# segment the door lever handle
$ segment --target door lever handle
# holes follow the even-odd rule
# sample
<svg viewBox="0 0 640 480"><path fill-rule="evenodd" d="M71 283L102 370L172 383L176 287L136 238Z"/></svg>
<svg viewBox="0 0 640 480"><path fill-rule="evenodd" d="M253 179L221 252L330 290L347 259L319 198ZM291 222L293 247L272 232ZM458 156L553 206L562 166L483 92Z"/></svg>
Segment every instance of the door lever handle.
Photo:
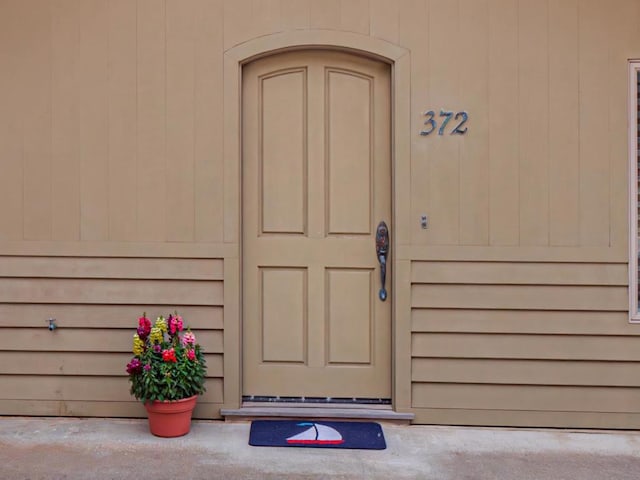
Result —
<svg viewBox="0 0 640 480"><path fill-rule="evenodd" d="M381 301L385 301L387 297L387 292L385 288L386 278L386 262L389 250L389 235L388 228L385 222L381 220L376 230L376 253L380 266L380 273L381 287L379 291L379 297Z"/></svg>

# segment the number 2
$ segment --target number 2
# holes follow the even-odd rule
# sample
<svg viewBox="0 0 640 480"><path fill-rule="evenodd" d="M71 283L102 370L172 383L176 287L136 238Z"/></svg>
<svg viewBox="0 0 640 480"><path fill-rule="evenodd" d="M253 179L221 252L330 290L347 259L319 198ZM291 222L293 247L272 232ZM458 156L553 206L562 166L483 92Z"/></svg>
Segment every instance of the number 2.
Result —
<svg viewBox="0 0 640 480"><path fill-rule="evenodd" d="M457 134L462 135L466 133L467 131L467 127L463 127L465 128L463 129L460 128L466 123L468 119L468 115L466 111L461 111L456 114L454 118L455 118L456 121L461 115L462 119L460 122L454 129L451 133L452 135Z"/></svg>

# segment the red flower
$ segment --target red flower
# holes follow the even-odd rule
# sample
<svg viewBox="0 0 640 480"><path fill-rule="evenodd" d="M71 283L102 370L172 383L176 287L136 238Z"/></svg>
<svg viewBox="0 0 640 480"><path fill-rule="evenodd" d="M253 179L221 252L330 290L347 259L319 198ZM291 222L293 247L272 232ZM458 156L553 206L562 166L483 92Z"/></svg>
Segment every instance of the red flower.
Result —
<svg viewBox="0 0 640 480"><path fill-rule="evenodd" d="M176 357L174 348L170 348L172 349L164 350L162 353L163 361L168 362L177 362L177 358Z"/></svg>
<svg viewBox="0 0 640 480"><path fill-rule="evenodd" d="M194 350L188 350L187 353L187 358L192 361L195 361L196 357L195 352Z"/></svg>
<svg viewBox="0 0 640 480"><path fill-rule="evenodd" d="M149 319L144 315L142 315L144 316L139 318L139 326L137 330L137 332L139 336L143 340L147 338L151 330L151 323Z"/></svg>

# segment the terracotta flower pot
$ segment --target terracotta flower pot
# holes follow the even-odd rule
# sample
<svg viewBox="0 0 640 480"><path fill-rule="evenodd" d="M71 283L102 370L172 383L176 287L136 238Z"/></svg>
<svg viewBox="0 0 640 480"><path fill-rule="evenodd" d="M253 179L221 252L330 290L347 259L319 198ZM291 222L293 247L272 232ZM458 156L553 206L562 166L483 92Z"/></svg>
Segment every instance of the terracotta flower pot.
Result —
<svg viewBox="0 0 640 480"><path fill-rule="evenodd" d="M190 430L192 412L195 407L197 399L197 394L191 397L175 401L157 401L145 403L145 407L148 413L148 418L150 430L152 434L160 437L179 437L187 434Z"/></svg>

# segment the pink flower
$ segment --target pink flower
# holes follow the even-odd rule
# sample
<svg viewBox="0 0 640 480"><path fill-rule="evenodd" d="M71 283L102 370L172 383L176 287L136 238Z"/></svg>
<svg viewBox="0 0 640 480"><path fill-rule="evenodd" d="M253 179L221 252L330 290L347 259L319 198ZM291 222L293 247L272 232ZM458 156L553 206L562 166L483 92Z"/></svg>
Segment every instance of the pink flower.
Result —
<svg viewBox="0 0 640 480"><path fill-rule="evenodd" d="M196 341L195 335L190 331L188 331L183 335L182 340L183 345L195 345Z"/></svg>
<svg viewBox="0 0 640 480"><path fill-rule="evenodd" d="M193 350L188 350L187 353L187 358L192 361L194 361L196 358L195 351Z"/></svg>
<svg viewBox="0 0 640 480"><path fill-rule="evenodd" d="M151 364L145 364L144 366L144 370L147 371L151 370Z"/></svg>
<svg viewBox="0 0 640 480"><path fill-rule="evenodd" d="M168 320L169 331L171 335L175 335L175 334L177 330L177 323L175 317L172 316L174 315L169 315Z"/></svg>
<svg viewBox="0 0 640 480"><path fill-rule="evenodd" d="M160 353L162 350L162 349L161 345L157 344L156 343L153 347L153 351L156 353Z"/></svg>

